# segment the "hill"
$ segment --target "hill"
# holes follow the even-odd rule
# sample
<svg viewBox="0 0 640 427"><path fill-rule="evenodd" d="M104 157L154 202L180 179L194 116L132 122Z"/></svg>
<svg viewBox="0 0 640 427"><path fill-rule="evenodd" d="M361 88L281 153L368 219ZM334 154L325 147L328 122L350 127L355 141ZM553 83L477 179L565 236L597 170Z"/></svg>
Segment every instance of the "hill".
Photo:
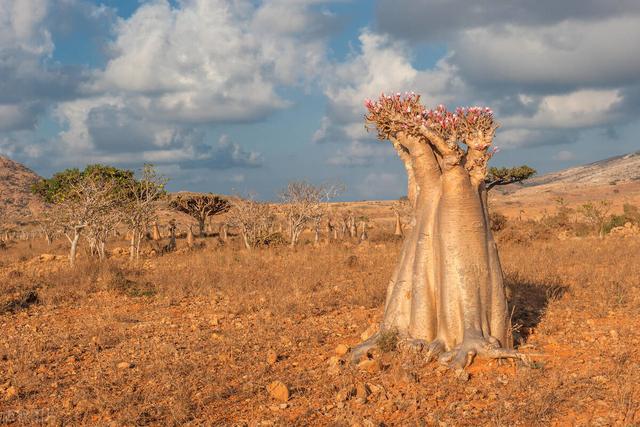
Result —
<svg viewBox="0 0 640 427"><path fill-rule="evenodd" d="M34 172L23 165L8 158L0 156L0 223L18 223L23 222L31 216L32 211L40 209L42 205L38 198L29 192L32 184L42 178Z"/></svg>
<svg viewBox="0 0 640 427"><path fill-rule="evenodd" d="M534 186L550 184L580 184L593 185L614 184L626 182L640 181L640 151L636 152L614 157L588 164L563 170L558 172L546 174L532 179L527 182L524 186Z"/></svg>
<svg viewBox="0 0 640 427"><path fill-rule="evenodd" d="M590 201L607 200L613 203L613 210L621 210L623 203L640 204L640 151L598 161L590 164L575 167L539 176L531 179L522 184L515 184L492 190L491 195L491 203L494 208L509 216L536 217L553 210L560 199L569 206L576 206Z"/></svg>

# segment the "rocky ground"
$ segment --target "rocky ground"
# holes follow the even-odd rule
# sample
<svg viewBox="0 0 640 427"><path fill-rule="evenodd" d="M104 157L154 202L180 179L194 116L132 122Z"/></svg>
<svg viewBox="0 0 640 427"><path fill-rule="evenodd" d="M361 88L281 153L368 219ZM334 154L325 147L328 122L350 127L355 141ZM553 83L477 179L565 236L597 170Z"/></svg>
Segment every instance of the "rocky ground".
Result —
<svg viewBox="0 0 640 427"><path fill-rule="evenodd" d="M556 425L631 426L640 424L640 387L637 380L640 367L640 295L639 238L606 238L558 241L502 242L500 248L506 276L513 290L511 301L519 350L532 354L533 365L478 360L464 373L456 373L388 341L384 349L357 366L346 362L345 351L373 332L381 316L385 287L399 249L399 242L384 238L366 244L338 243L320 247L306 246L295 251L277 248L249 252L208 241L205 249L146 259L140 267L128 267L124 257L115 256L103 267L84 260L76 271L69 271L63 256L35 255L2 264L0 279L0 424L91 425L473 425ZM62 255L62 243L52 252ZM17 246L7 251L28 251Z"/></svg>

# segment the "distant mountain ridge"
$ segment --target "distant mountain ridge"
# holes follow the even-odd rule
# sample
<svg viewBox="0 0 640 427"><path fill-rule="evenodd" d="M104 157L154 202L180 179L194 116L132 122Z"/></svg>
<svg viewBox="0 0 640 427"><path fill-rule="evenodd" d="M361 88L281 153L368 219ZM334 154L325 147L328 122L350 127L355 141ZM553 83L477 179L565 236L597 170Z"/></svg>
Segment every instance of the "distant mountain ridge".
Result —
<svg viewBox="0 0 640 427"><path fill-rule="evenodd" d="M6 157L0 156L0 223L4 223L27 222L31 220L33 210L38 210L43 206L38 198L31 193L30 189L33 183L37 182L41 177L37 174L25 166Z"/></svg>
<svg viewBox="0 0 640 427"><path fill-rule="evenodd" d="M640 151L618 156L617 156L580 166L570 168L536 177L527 181L525 185L528 187L557 183L562 184L585 184L600 185L634 181L640 181Z"/></svg>

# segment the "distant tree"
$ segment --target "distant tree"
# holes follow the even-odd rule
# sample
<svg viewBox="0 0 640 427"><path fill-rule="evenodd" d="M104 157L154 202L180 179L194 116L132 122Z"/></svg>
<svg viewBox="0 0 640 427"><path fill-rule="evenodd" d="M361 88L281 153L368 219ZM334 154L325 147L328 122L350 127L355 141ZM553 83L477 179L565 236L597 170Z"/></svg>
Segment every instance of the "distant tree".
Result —
<svg viewBox="0 0 640 427"><path fill-rule="evenodd" d="M253 194L245 198L238 197L235 201L231 202L231 207L229 213L228 225L239 228L245 248L250 250L270 240L274 233L274 228L276 221L276 215L271 205L267 203L256 201Z"/></svg>
<svg viewBox="0 0 640 427"><path fill-rule="evenodd" d="M395 216L395 220L394 235L399 237L403 236L403 230L402 217L410 213L410 206L408 198L405 195L393 203L392 208Z"/></svg>
<svg viewBox="0 0 640 427"><path fill-rule="evenodd" d="M605 227L608 219L608 215L611 207L611 202L604 200L597 202L591 202L584 204L579 208L579 212L584 216L588 223L593 226L600 238L604 238L606 232Z"/></svg>
<svg viewBox="0 0 640 427"><path fill-rule="evenodd" d="M487 191L494 187L520 182L530 178L536 174L536 170L526 165L508 168L506 167L491 167L485 179L485 184Z"/></svg>
<svg viewBox="0 0 640 427"><path fill-rule="evenodd" d="M69 257L71 265L75 266L78 243L81 235L85 233L92 247L96 249L101 260L105 258L105 243L108 236L114 229L121 219L121 208L126 196L124 191L127 182L133 179L133 172L102 165L89 165L82 171L76 168L65 170L55 174L52 178L40 180L32 186L32 191L41 197L44 201L53 205L53 214L70 243L70 250Z"/></svg>
<svg viewBox="0 0 640 427"><path fill-rule="evenodd" d="M125 189L126 193L126 202L124 205L124 219L130 233L130 261L139 260L140 246L144 234L151 224L156 228L152 229L157 233L157 212L159 207L159 203L166 195L165 186L168 180L159 174L152 164L145 164L141 172L140 178L127 181ZM158 236L154 236L155 240L159 239L159 232Z"/></svg>
<svg viewBox="0 0 640 427"><path fill-rule="evenodd" d="M209 217L221 214L228 211L230 207L230 203L222 197L211 193L207 194L200 194L194 193L192 194L179 194L175 199L170 202L170 206L176 210L188 214L197 220L199 228L200 235L204 235L206 221Z"/></svg>
<svg viewBox="0 0 640 427"><path fill-rule="evenodd" d="M291 248L296 245L303 230L309 225L314 224L325 215L326 211L324 204L338 195L342 190L342 186L338 185L314 185L304 181L293 181L288 184L286 188L281 191L280 198L284 204L283 209L289 225L290 241Z"/></svg>
<svg viewBox="0 0 640 427"><path fill-rule="evenodd" d="M59 220L50 208L35 215L35 222L39 230L40 230L46 241L48 246L50 246L61 231Z"/></svg>

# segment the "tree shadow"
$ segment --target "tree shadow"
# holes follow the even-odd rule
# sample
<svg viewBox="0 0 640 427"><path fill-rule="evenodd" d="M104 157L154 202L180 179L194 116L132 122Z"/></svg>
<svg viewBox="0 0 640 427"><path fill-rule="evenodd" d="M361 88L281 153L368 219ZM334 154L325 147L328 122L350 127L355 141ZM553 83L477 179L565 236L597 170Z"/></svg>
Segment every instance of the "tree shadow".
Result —
<svg viewBox="0 0 640 427"><path fill-rule="evenodd" d="M539 324L543 317L549 304L562 298L569 288L558 279L551 280L539 283L528 280L516 274L508 274L504 276L508 291L508 302L511 319L515 347L525 344L532 332Z"/></svg>

